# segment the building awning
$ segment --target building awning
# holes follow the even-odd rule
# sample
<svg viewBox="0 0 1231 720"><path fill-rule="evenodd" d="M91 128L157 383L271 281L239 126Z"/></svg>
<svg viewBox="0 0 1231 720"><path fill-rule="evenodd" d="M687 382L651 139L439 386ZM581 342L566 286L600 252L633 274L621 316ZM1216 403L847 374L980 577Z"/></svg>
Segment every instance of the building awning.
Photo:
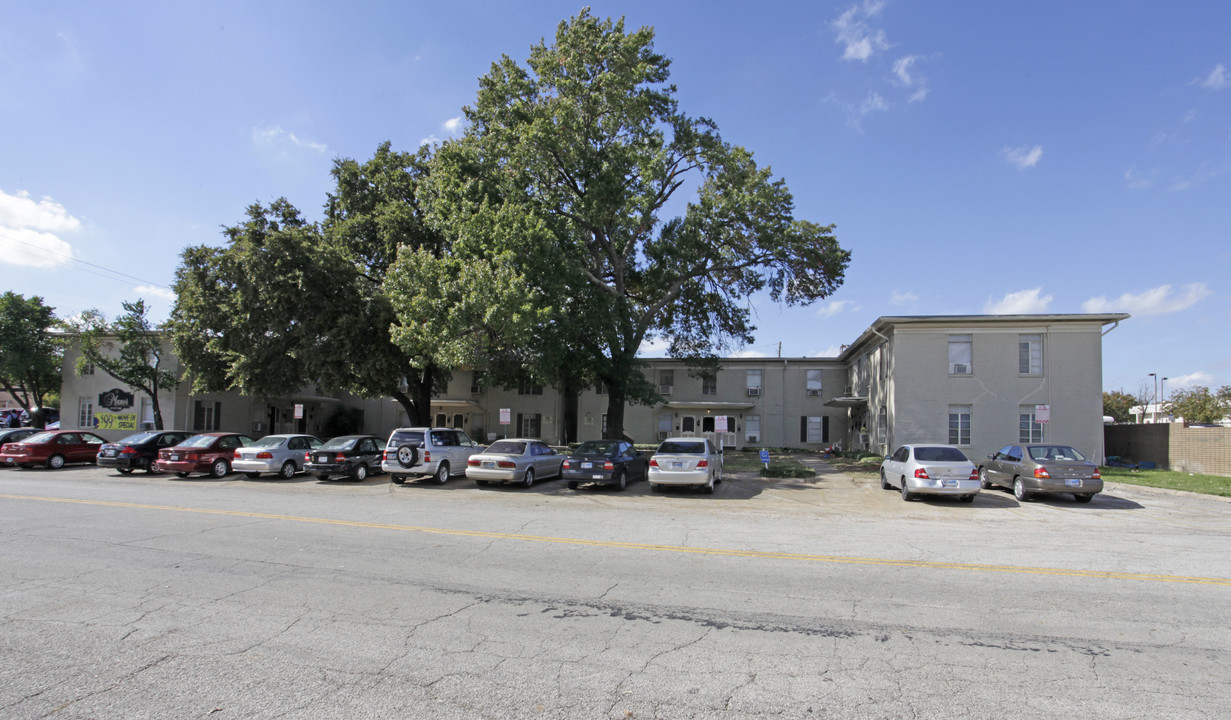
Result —
<svg viewBox="0 0 1231 720"><path fill-rule="evenodd" d="M704 410L708 412L715 411L739 411L751 409L755 407L755 403L747 402L705 402L674 401L664 403L664 407L674 409Z"/></svg>
<svg viewBox="0 0 1231 720"><path fill-rule="evenodd" d="M862 397L846 396L848 397L834 397L824 403L828 407L852 408L865 407L868 405L868 398Z"/></svg>
<svg viewBox="0 0 1231 720"><path fill-rule="evenodd" d="M431 404L433 408L437 407L470 408L478 408L479 405L476 401L468 399L432 399Z"/></svg>

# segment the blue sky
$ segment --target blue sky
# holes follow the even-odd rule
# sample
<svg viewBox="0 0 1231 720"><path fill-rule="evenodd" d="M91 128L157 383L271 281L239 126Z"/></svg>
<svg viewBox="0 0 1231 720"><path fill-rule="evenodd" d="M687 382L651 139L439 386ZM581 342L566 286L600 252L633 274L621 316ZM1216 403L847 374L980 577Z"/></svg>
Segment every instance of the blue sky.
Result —
<svg viewBox="0 0 1231 720"><path fill-rule="evenodd" d="M715 120L726 141L745 146L792 187L799 217L836 225L839 241L854 253L844 286L831 298L808 308L785 308L757 298L758 338L743 354L831 355L881 315L1112 311L1134 314L1104 340L1104 386L1135 392L1154 372L1172 388L1231 383L1231 41L1231 3L1216 0L996 3L886 0L873 2L683 3L594 3L592 13L656 28L656 48L669 57L682 109ZM479 78L502 53L523 62L530 46L580 10L581 4L303 2L111 3L8 3L0 22L0 270L14 292L42 295L63 317L93 306L114 317L122 300L144 297L163 318L172 304L168 288L184 246L221 243L220 226L240 222L247 204L286 196L312 219L320 218L333 157L366 159L384 139L405 150L461 132L461 108L473 101Z"/></svg>

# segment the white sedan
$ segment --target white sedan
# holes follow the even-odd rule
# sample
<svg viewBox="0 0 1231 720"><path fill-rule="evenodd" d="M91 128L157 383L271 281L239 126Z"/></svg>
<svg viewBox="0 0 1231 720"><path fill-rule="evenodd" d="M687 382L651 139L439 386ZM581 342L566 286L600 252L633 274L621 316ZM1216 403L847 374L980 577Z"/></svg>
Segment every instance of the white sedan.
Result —
<svg viewBox="0 0 1231 720"><path fill-rule="evenodd" d="M505 484L518 482L526 487L531 487L537 478L560 477L564 457L540 440L515 438L496 441L483 452L470 456L467 462L466 476L480 485L495 483Z"/></svg>
<svg viewBox="0 0 1231 720"><path fill-rule="evenodd" d="M661 492L666 485L696 486L708 495L713 493L715 484L720 483L722 475L722 454L708 438L680 437L665 439L649 461L648 476L652 491Z"/></svg>
<svg viewBox="0 0 1231 720"><path fill-rule="evenodd" d="M958 448L948 445L902 445L882 462L880 472L880 481L882 489L889 489L895 485L899 487L904 501L913 500L917 494L956 495L964 502L973 502L981 487L976 466Z"/></svg>
<svg viewBox="0 0 1231 720"><path fill-rule="evenodd" d="M258 478L263 473L277 473L282 479L289 479L303 469L306 453L321 446L321 441L314 436L297 434L280 434L266 436L246 446L235 450L230 467L237 472L243 472L250 478Z"/></svg>

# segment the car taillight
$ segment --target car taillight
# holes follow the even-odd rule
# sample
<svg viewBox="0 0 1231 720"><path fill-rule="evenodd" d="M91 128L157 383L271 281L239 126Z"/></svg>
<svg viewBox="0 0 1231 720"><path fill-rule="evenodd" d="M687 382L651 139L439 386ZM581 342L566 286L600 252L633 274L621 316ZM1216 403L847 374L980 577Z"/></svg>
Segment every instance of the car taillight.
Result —
<svg viewBox="0 0 1231 720"><path fill-rule="evenodd" d="M233 459L241 459L241 455L239 450L235 450L233 454Z"/></svg>
<svg viewBox="0 0 1231 720"><path fill-rule="evenodd" d="M335 462L342 463L346 461L346 456L344 453L340 453L335 456Z"/></svg>
<svg viewBox="0 0 1231 720"><path fill-rule="evenodd" d="M310 462L311 460L311 452L309 451L310 452L305 452L304 457L304 461L306 462Z"/></svg>
<svg viewBox="0 0 1231 720"><path fill-rule="evenodd" d="M925 468L917 468L914 473L914 477L917 479L931 479Z"/></svg>
<svg viewBox="0 0 1231 720"><path fill-rule="evenodd" d="M513 461L502 460L504 461L498 461L497 465L501 468L510 469L517 467Z"/></svg>
<svg viewBox="0 0 1231 720"><path fill-rule="evenodd" d="M613 462L607 460L604 464L604 470L613 470L614 466Z"/></svg>
<svg viewBox="0 0 1231 720"><path fill-rule="evenodd" d="M701 468L708 467L708 460L704 459L703 459L698 462L698 463L696 467Z"/></svg>
<svg viewBox="0 0 1231 720"><path fill-rule="evenodd" d="M967 480L978 480L979 478L978 472L977 468L972 468L969 476Z"/></svg>
<svg viewBox="0 0 1231 720"><path fill-rule="evenodd" d="M659 465L656 459L657 458L652 458L649 463L649 466L654 467L659 467Z"/></svg>
<svg viewBox="0 0 1231 720"><path fill-rule="evenodd" d="M138 453L133 447L129 446L125 446L120 449L120 454L125 455L132 455Z"/></svg>
<svg viewBox="0 0 1231 720"><path fill-rule="evenodd" d="M471 467L477 467L480 465L480 461L476 459L468 459L467 465Z"/></svg>
<svg viewBox="0 0 1231 720"><path fill-rule="evenodd" d="M1046 468L1040 467L1035 469L1033 473L1034 477L1038 478L1042 478L1049 479L1050 475Z"/></svg>
<svg viewBox="0 0 1231 720"><path fill-rule="evenodd" d="M567 459L563 461L562 465L562 469L570 469L570 464L568 460Z"/></svg>
<svg viewBox="0 0 1231 720"><path fill-rule="evenodd" d="M1095 468L1093 472L1092 477L1094 479L1101 479L1101 473L1099 469Z"/></svg>
<svg viewBox="0 0 1231 720"><path fill-rule="evenodd" d="M382 462L388 462L389 460L389 453L387 450L382 452Z"/></svg>
<svg viewBox="0 0 1231 720"><path fill-rule="evenodd" d="M423 454L423 462L426 463L430 463L431 461L431 457L430 452L429 452L425 450Z"/></svg>
<svg viewBox="0 0 1231 720"><path fill-rule="evenodd" d="M256 459L273 459L272 453L265 451L256 454ZM239 456L237 451L237 457Z"/></svg>

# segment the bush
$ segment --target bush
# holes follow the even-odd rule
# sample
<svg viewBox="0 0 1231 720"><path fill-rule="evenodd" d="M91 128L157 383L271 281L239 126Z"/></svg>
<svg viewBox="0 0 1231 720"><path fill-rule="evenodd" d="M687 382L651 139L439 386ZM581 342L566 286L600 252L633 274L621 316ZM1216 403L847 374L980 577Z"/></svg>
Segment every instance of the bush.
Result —
<svg viewBox="0 0 1231 720"><path fill-rule="evenodd" d="M767 469L762 467L759 474L763 477L778 478L810 478L816 476L816 472L810 468L799 466L772 465Z"/></svg>

